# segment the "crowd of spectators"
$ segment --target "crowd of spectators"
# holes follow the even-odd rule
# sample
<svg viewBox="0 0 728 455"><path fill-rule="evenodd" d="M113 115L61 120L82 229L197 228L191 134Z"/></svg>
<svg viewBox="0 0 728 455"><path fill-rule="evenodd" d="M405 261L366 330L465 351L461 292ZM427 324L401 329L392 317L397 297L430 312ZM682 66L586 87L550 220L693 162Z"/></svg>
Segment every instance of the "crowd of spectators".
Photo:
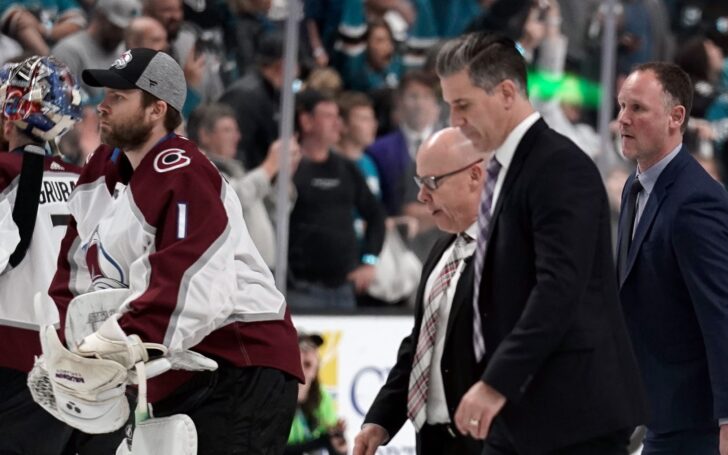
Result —
<svg viewBox="0 0 728 455"><path fill-rule="evenodd" d="M417 199L417 188L413 180L415 155L424 139L448 123L448 108L443 104L431 61L440 41L475 29L503 32L517 41L530 66L530 95L548 124L577 143L597 163L603 175L616 216L623 183L633 164L622 159L617 139L603 144L596 130L599 90L600 61L606 2L592 0L304 0L297 69L296 139L290 144L292 177L289 261L289 299L294 311L324 309L354 310L361 306L405 304L414 287L400 287L418 275L417 269L383 260L391 246L404 244L421 260L439 235L429 214ZM56 55L78 76L83 69L110 66L126 48L145 47L167 51L183 68L187 84L184 133L196 141L234 186L242 202L247 228L269 267L275 268L275 190L280 162L279 113L283 79L284 22L289 11L286 0L28 0L21 2L0 1L0 63L16 61L29 54ZM633 65L653 60L674 61L687 71L693 80L696 96L686 141L690 150L718 181L726 178L728 171L728 3L703 0L617 0L617 30L616 91ZM84 118L59 144L67 160L82 164L99 142L95 107L101 96L100 89L83 86Z"/></svg>

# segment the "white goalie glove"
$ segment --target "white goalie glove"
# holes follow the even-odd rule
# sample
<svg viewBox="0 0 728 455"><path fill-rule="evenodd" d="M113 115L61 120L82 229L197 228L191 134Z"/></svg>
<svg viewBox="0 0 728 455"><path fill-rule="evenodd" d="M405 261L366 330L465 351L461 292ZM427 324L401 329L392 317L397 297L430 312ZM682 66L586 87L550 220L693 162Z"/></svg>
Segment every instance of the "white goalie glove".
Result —
<svg viewBox="0 0 728 455"><path fill-rule="evenodd" d="M102 323L98 330L87 336L75 347L74 352L85 357L92 357L114 361L129 369L139 362L147 362L149 358L148 350L155 350L164 355L167 350L164 345L152 343L143 343L138 335L126 335L119 325L117 318L121 316L117 314L112 316Z"/></svg>

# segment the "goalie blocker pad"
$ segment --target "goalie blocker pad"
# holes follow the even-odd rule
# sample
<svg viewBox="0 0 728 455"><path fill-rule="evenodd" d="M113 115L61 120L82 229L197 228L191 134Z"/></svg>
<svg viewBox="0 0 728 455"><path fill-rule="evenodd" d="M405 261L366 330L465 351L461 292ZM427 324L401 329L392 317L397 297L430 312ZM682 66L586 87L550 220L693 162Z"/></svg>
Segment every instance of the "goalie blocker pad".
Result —
<svg viewBox="0 0 728 455"><path fill-rule="evenodd" d="M60 341L55 329L51 326L43 326L40 331L43 356L36 359L35 365L28 378L28 386L34 400L56 418L88 434L98 434L116 431L128 421L130 411L125 392L128 375L127 369L119 363L109 360L82 357L67 350Z"/></svg>

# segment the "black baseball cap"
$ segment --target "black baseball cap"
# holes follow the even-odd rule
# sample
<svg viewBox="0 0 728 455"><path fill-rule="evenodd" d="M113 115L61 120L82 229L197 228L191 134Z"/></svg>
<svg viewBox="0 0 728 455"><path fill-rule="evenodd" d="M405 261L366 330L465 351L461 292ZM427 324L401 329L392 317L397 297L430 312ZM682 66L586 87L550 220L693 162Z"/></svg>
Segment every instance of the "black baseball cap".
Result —
<svg viewBox="0 0 728 455"><path fill-rule="evenodd" d="M145 48L136 48L125 51L108 69L87 69L82 72L82 80L91 87L104 87L121 90L140 89L167 103L181 113L186 97L187 87L183 71L177 62L169 55L163 52Z"/></svg>

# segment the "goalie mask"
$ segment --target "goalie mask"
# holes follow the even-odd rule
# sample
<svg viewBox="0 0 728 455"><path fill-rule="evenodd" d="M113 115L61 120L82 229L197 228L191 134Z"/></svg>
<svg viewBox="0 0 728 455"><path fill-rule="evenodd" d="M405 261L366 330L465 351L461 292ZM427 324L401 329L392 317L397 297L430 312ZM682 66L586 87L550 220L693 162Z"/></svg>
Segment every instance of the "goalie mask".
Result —
<svg viewBox="0 0 728 455"><path fill-rule="evenodd" d="M11 121L26 134L39 141L50 141L65 134L81 117L81 96L77 82L66 65L53 57L45 57L33 56L18 64L6 65L0 70L0 79L3 83L0 87L0 100L2 100L2 115L6 121Z"/></svg>

